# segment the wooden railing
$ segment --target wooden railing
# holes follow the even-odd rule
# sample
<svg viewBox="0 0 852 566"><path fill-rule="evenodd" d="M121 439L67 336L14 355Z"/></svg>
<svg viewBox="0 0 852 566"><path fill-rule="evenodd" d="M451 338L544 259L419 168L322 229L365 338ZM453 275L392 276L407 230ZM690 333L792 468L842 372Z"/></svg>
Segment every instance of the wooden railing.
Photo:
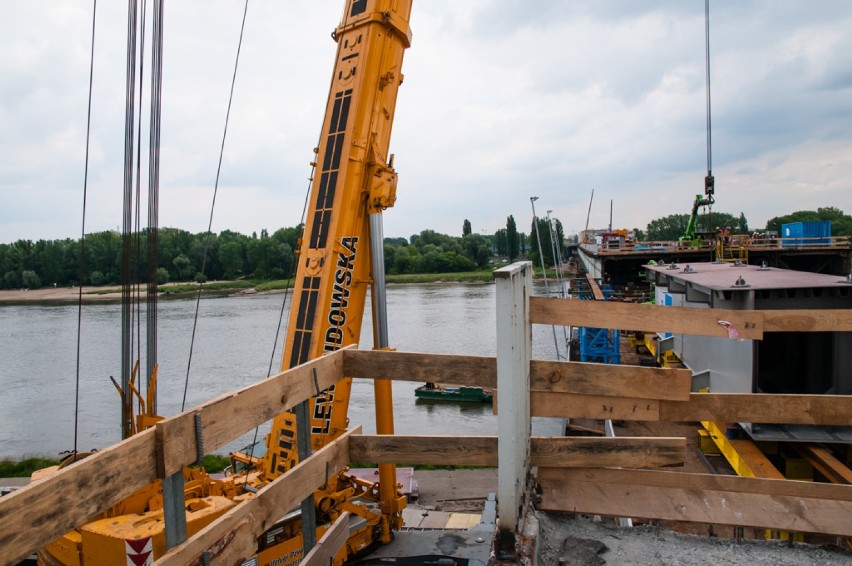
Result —
<svg viewBox="0 0 852 566"><path fill-rule="evenodd" d="M661 421L776 422L852 426L852 396L690 393L691 373L686 370L532 360L509 374L500 358L344 349L193 408L70 466L45 479L0 498L0 563L12 564L104 511L140 488L196 462L200 442L208 453L347 376L408 381L436 381L493 388L506 379L527 387L530 415L580 418ZM506 470L501 455L514 446L503 437L471 437L460 443L457 436L368 436L355 429L323 448L180 545L171 549L156 564L197 564L205 550L219 563L233 563L254 553L257 536L323 483L327 470L340 470L351 461L499 466L498 474L512 480L537 465L542 509L747 526L852 536L852 486L832 485L651 470L645 468L682 465L685 458L685 438L609 438L563 437L532 438L521 448L526 460L520 470ZM852 331L852 310L802 311L727 311L529 297L522 293L523 326L535 323L636 329L726 337L728 332L716 323L721 318L735 325L743 339L760 339L766 331ZM495 403L502 424L520 399L499 394ZM315 555L326 563L329 550L339 548L340 525L332 528L338 542L323 541Z"/></svg>

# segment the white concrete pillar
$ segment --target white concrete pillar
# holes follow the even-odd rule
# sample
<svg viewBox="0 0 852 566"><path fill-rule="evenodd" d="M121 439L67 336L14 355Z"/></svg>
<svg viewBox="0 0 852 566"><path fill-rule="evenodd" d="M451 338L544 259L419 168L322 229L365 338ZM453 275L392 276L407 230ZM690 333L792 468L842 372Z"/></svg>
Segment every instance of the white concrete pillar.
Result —
<svg viewBox="0 0 852 566"><path fill-rule="evenodd" d="M529 466L530 412L530 388L531 324L529 318L529 297L532 292L532 262L518 262L495 271L497 311L496 315L498 442L498 527L502 536L513 534L517 528Z"/></svg>

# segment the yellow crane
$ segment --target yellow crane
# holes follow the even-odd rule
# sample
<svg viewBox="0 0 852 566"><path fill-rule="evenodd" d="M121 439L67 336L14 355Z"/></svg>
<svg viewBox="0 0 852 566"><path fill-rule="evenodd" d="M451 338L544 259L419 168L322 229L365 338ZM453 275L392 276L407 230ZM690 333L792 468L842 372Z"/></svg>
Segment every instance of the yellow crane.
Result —
<svg viewBox="0 0 852 566"><path fill-rule="evenodd" d="M345 346L358 344L368 288L373 290L375 346L388 348L384 308L383 240L380 213L395 203L397 179L389 146L398 89L401 84L403 52L411 43L409 23L411 0L346 0L342 19L332 35L338 45L319 146L315 150L314 173L301 245L282 365L284 370ZM42 564L93 565L127 563L131 554L156 559L166 552L162 484L156 481L105 513L102 517L66 534L40 551L39 557ZM243 469L223 480L215 480L199 469L184 469L184 483L187 535L193 534L298 463L296 416L286 413L275 417L266 441L266 450L262 458L238 452L232 459ZM381 465L377 485L347 475L344 470L332 476L314 496L317 538L346 510L352 516L349 541L333 561L337 565L379 543L388 543L401 524L405 498L398 493L393 465ZM351 380L347 379L309 401L310 442L314 451L337 437L346 429ZM254 564L297 564L302 557L302 514L282 508L282 519L260 538ZM377 380L375 397L378 434L394 433L390 381ZM152 415L139 415L140 430L156 420Z"/></svg>

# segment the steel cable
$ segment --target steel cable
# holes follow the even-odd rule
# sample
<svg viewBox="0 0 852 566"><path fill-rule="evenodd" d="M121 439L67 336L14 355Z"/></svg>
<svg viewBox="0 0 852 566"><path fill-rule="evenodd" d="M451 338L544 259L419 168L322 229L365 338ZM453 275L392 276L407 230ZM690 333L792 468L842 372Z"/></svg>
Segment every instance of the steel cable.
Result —
<svg viewBox="0 0 852 566"><path fill-rule="evenodd" d="M202 279L206 269L206 264L211 236L213 217L220 176L224 150L233 98L235 84L239 63L240 52L243 39L248 5L248 0L246 0L244 10L232 78L223 134L221 144L208 225L203 254L201 271ZM181 408L182 412L185 408L193 351L198 319L203 281L200 281L196 300L196 304L185 380L185 384Z"/></svg>
<svg viewBox="0 0 852 566"><path fill-rule="evenodd" d="M80 370L82 315L82 285L85 261L85 227L88 179L90 141L92 104L94 51L96 32L96 22L97 0L93 0L89 86L88 93L87 118L83 196L80 248L78 294L78 309L76 359L75 400L74 420L73 457L75 458L78 451Z"/></svg>

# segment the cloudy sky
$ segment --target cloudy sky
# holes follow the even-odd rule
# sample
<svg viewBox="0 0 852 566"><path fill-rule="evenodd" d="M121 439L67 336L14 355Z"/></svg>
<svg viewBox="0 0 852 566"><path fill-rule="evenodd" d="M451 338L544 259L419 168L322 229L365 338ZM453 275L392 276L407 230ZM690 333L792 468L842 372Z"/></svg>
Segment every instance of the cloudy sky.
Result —
<svg viewBox="0 0 852 566"><path fill-rule="evenodd" d="M494 233L513 214L523 232L530 226L532 195L539 215L551 210L569 232L584 227L592 188L596 192L589 225L606 227L612 200L615 227L644 227L654 218L688 211L706 173L704 6L703 0L609 1L415 0L411 22L415 40L406 54L391 148L399 176L398 204L385 214L385 236L409 236L427 228L459 236L465 218L476 232ZM711 62L713 113L713 169L716 179L718 212L745 213L753 229L777 214L832 205L852 214L852 2L841 0L730 0L711 2ZM251 0L212 228L245 233L294 225L300 221L311 160L321 124L335 49L330 33L341 17L343 0ZM0 242L79 237L82 219L86 116L92 7L90 1L33 0L5 5L0 36ZM200 232L207 228L243 6L243 0L166 1L160 224ZM91 148L86 232L121 226L125 70L126 2L98 3Z"/></svg>

